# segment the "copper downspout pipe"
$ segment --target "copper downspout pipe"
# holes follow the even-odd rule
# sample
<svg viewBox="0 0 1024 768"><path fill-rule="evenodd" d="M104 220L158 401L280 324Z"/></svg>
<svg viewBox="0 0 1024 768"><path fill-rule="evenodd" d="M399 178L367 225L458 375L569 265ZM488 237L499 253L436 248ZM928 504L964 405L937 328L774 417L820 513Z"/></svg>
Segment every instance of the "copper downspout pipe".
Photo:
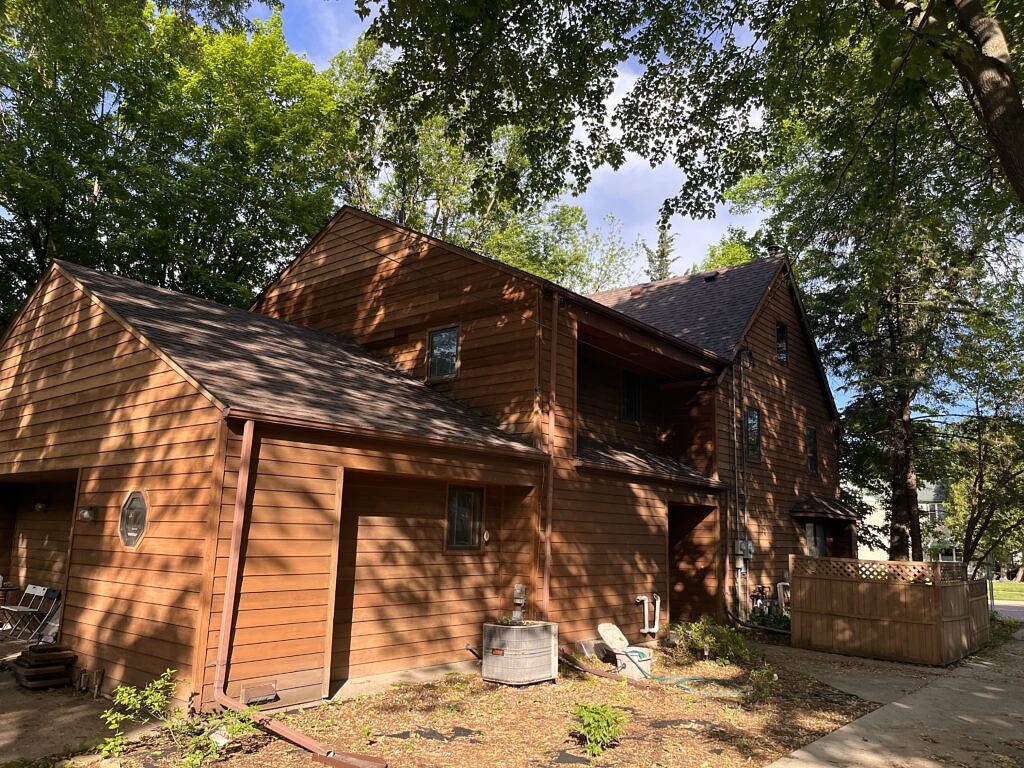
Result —
<svg viewBox="0 0 1024 768"><path fill-rule="evenodd" d="M215 669L214 700L223 707L245 712L247 708L242 702L226 694L226 672L231 643L231 637L239 579L247 497L250 485L250 469L254 439L254 420L248 419L244 423L239 469L232 523L231 543L224 595ZM387 768L386 762L376 757L349 753L340 753L329 750L320 743L268 716L258 716L254 719L258 725L311 752L316 762L346 768Z"/></svg>
<svg viewBox="0 0 1024 768"><path fill-rule="evenodd" d="M549 379L550 387L548 405L548 425L547 436L548 470L546 497L542 602L544 617L548 621L550 617L550 577L552 554L551 539L553 527L553 492L555 472L554 448L555 444L554 435L556 420L555 416L557 376L558 320L559 296L557 292L552 293L551 328L551 353Z"/></svg>

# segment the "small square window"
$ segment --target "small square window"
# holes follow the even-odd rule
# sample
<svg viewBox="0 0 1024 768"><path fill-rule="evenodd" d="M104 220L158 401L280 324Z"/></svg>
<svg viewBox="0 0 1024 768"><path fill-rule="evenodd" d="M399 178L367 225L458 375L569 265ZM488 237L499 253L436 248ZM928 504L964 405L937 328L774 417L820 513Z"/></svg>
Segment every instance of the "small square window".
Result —
<svg viewBox="0 0 1024 768"><path fill-rule="evenodd" d="M818 458L817 432L815 428L807 428L806 433L805 443L807 466L808 474L817 475L819 471Z"/></svg>
<svg viewBox="0 0 1024 768"><path fill-rule="evenodd" d="M620 416L623 421L634 422L641 422L641 377L631 371L623 371L621 379L621 391Z"/></svg>
<svg viewBox="0 0 1024 768"><path fill-rule="evenodd" d="M777 358L781 363L788 363L788 328L785 324L778 322L776 328Z"/></svg>
<svg viewBox="0 0 1024 768"><path fill-rule="evenodd" d="M447 524L446 545L448 550L463 550L480 549L482 541L483 488L451 486L448 491Z"/></svg>
<svg viewBox="0 0 1024 768"><path fill-rule="evenodd" d="M436 380L456 377L457 370L459 339L459 327L451 327L428 332L427 367L427 380Z"/></svg>
<svg viewBox="0 0 1024 768"><path fill-rule="evenodd" d="M747 455L749 459L757 461L761 460L761 415L759 409L755 408L748 408L746 416L746 445Z"/></svg>

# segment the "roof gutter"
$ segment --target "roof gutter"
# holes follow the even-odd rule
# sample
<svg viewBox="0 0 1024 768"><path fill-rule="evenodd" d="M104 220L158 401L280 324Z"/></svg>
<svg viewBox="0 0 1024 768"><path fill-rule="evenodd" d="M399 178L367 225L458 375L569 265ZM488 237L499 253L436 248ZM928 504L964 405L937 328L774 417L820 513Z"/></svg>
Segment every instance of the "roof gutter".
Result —
<svg viewBox="0 0 1024 768"><path fill-rule="evenodd" d="M226 693L227 679L226 671L232 642L233 623L242 557L241 552L243 540L246 504L251 480L250 469L254 439L255 421L249 418L244 425L238 478L232 524L231 543L224 595L215 669L214 699L218 704L239 712L246 712L248 708L244 704ZM271 717L257 714L254 719L258 725L313 753L316 762L341 768L387 768L387 762L375 757L329 750L318 742Z"/></svg>
<svg viewBox="0 0 1024 768"><path fill-rule="evenodd" d="M506 447L488 446L380 429L355 427L350 425L311 419L286 417L228 405L222 412L224 418L249 421L328 432L354 437L411 443L433 447L501 457L507 459L511 456L527 461L542 462L546 460L544 453L524 444Z"/></svg>

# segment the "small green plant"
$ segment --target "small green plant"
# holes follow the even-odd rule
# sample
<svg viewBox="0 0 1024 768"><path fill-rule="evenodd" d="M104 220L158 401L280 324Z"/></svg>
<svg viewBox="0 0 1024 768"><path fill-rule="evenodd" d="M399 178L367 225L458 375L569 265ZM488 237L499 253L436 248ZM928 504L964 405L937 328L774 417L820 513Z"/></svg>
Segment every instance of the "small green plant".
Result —
<svg viewBox="0 0 1024 768"><path fill-rule="evenodd" d="M682 622L669 628L678 635L679 643L677 654L697 659L714 659L722 665L737 661L750 662L751 653L742 634L734 628L719 624L707 615L694 622Z"/></svg>
<svg viewBox="0 0 1024 768"><path fill-rule="evenodd" d="M750 623L764 627L780 630L788 632L791 630L791 616L788 611L776 612L771 613L757 609L750 613Z"/></svg>
<svg viewBox="0 0 1024 768"><path fill-rule="evenodd" d="M765 661L759 666L754 668L749 675L750 689L746 696L747 703L760 703L769 700L772 695L778 676L772 666Z"/></svg>
<svg viewBox="0 0 1024 768"><path fill-rule="evenodd" d="M606 749L616 744L628 721L628 716L623 712L604 705L596 705L578 704L572 713L577 723L577 727L573 733L581 743L586 753L592 757L597 757Z"/></svg>
<svg viewBox="0 0 1024 768"><path fill-rule="evenodd" d="M100 752L107 757L123 753L127 746L123 726L128 722L143 724L158 722L175 744L180 754L182 768L196 768L218 757L220 752L219 740L225 742L251 735L257 731L254 722L255 711L250 709L240 713L229 709L208 718L186 717L181 709L174 706L173 697L177 683L174 678L176 670L168 669L141 689L130 685L118 686L113 693L113 706L102 713L101 717L113 734L102 743Z"/></svg>
<svg viewBox="0 0 1024 768"><path fill-rule="evenodd" d="M171 706L175 686L174 677L176 670L168 669L142 689L128 685L117 686L113 694L113 706L102 713L101 717L113 735L106 739L101 746L102 755L109 756L121 754L127 745L122 727L127 721L145 724L156 720L166 725L175 714Z"/></svg>
<svg viewBox="0 0 1024 768"><path fill-rule="evenodd" d="M989 645L993 647L1001 645L1011 640L1024 623L1021 620L1002 616L997 612L993 611L990 615L990 638Z"/></svg>

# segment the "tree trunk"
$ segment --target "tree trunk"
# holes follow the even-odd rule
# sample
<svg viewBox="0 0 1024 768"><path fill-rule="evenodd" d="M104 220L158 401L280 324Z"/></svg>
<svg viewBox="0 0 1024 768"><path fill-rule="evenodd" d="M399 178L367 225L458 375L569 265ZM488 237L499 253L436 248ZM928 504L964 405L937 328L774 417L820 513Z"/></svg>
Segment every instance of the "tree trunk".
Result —
<svg viewBox="0 0 1024 768"><path fill-rule="evenodd" d="M913 438L913 425L911 417L911 405L912 397L909 392L899 392L893 420L892 483L891 490L892 506L890 522L889 560L923 560L916 468L916 454Z"/></svg>
<svg viewBox="0 0 1024 768"><path fill-rule="evenodd" d="M944 0L955 15L957 29L970 40L970 45L964 45L963 38L950 34L939 17L925 11L925 4L919 0L876 0L881 6L901 17L903 22L914 34L931 37L933 43L942 45L943 55L953 64L965 85L980 122L1008 181L1020 200L1024 202L1024 127L1024 98L1014 75L1009 44L998 19L988 13L982 0ZM1012 15L1014 6L1006 3L999 10Z"/></svg>

